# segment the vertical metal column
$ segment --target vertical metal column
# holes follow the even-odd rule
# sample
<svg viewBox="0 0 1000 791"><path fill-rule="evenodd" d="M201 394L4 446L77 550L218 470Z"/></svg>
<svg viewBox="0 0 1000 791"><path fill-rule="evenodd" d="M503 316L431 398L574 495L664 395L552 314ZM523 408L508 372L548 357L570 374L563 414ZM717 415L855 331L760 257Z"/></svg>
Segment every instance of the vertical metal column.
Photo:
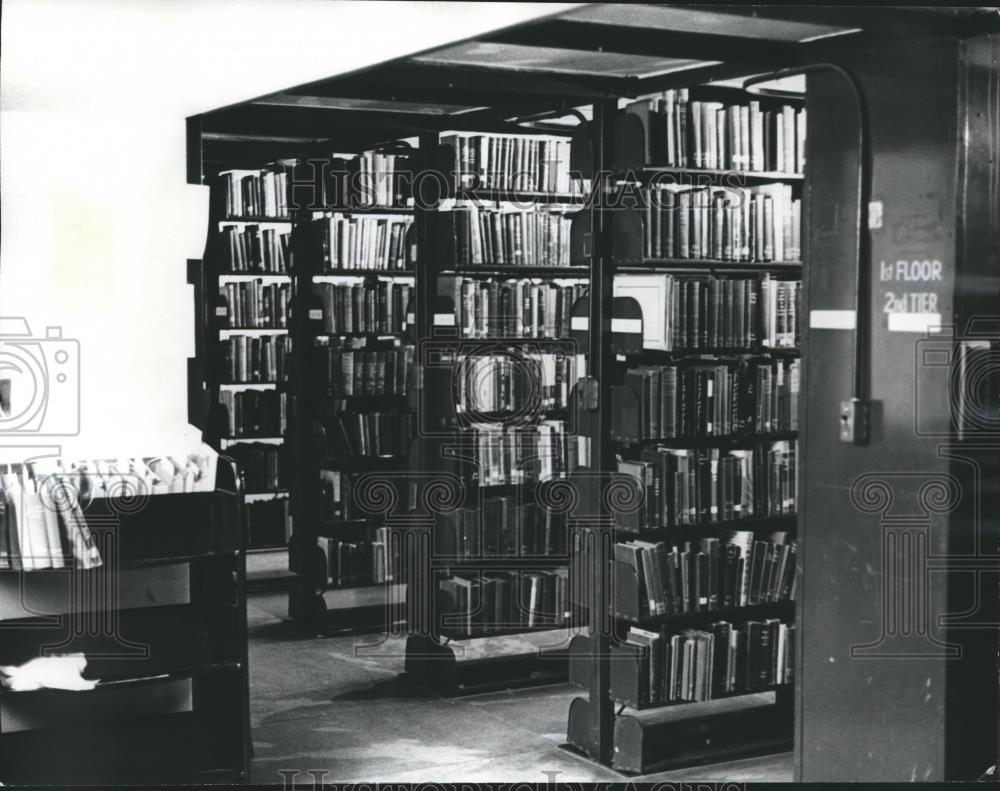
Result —
<svg viewBox="0 0 1000 791"><path fill-rule="evenodd" d="M590 374L598 384L598 408L592 425L591 464L602 477L613 472L614 461L611 437L611 379L614 362L611 346L613 292L612 227L609 202L615 181L607 174L611 157L612 118L617 111L617 100L595 103L593 117L594 177L597 181L593 193L595 203L592 208L593 251L590 276L589 359ZM613 591L609 589L608 559L604 548L613 541L613 525L602 498L598 502L600 519L593 529L593 540L586 555L593 567L588 569L592 594L589 607L594 667L589 697L597 754L593 757L607 766L612 762L615 711L610 695L610 667L609 656L611 636L607 627L609 605Z"/></svg>

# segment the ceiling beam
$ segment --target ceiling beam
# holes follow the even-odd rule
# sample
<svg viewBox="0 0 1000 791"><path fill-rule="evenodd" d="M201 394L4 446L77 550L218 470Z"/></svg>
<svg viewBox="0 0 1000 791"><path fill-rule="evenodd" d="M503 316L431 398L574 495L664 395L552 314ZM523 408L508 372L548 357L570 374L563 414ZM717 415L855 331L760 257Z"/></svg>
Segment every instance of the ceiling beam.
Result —
<svg viewBox="0 0 1000 791"><path fill-rule="evenodd" d="M857 28L884 36L897 38L937 36L957 36L962 37L985 31L983 25L988 15L965 15L921 12L915 8L834 4L830 5L752 5L744 6L732 5L711 7L713 13L778 21L807 23L842 28Z"/></svg>
<svg viewBox="0 0 1000 791"><path fill-rule="evenodd" d="M717 34L682 32L658 28L642 28L582 21L552 20L491 35L483 40L493 43L650 57L710 61L736 61L770 67L789 63L794 56L794 44L783 42Z"/></svg>

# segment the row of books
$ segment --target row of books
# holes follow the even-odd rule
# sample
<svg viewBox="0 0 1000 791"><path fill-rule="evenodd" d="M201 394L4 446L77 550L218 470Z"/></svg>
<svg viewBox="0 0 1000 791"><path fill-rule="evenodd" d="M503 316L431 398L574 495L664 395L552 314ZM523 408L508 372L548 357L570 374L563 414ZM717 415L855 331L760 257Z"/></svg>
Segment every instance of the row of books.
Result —
<svg viewBox="0 0 1000 791"><path fill-rule="evenodd" d="M414 217L405 215L353 215L336 212L311 221L305 230L312 245L313 254L322 265L323 272L332 272L360 270L401 270L412 268L415 258L409 242Z"/></svg>
<svg viewBox="0 0 1000 791"><path fill-rule="evenodd" d="M456 413L491 413L510 412L525 415L535 415L543 411L568 408L572 387L585 372L585 359L580 355L519 350L502 354L491 351L459 358L455 367Z"/></svg>
<svg viewBox="0 0 1000 791"><path fill-rule="evenodd" d="M795 431L798 426L797 414L800 384L800 364L798 360L756 360L713 364L649 365L627 370L623 380L636 396L636 410L624 410L612 418L622 426L621 435L634 426L634 438L641 440L704 437L726 437L743 434Z"/></svg>
<svg viewBox="0 0 1000 791"><path fill-rule="evenodd" d="M326 418L323 422L329 455L343 458L354 457L380 457L401 456L407 453L412 435L412 418L408 415L374 412L369 413L343 412Z"/></svg>
<svg viewBox="0 0 1000 791"><path fill-rule="evenodd" d="M5 473L0 476L0 569L28 570L73 567L86 569L103 565L100 552L78 504L71 502L64 503L55 491L61 484L62 479L56 475L37 479L32 475Z"/></svg>
<svg viewBox="0 0 1000 791"><path fill-rule="evenodd" d="M456 575L439 581L438 615L442 633L450 636L466 638L507 631L522 631L526 629L555 628L566 625L569 620L569 593L568 570L561 568L536 572L498 572L481 575Z"/></svg>
<svg viewBox="0 0 1000 791"><path fill-rule="evenodd" d="M266 500L246 502L245 509L248 537L248 549L274 548L287 546L291 533L290 501L287 497Z"/></svg>
<svg viewBox="0 0 1000 791"><path fill-rule="evenodd" d="M289 356L292 344L290 335L284 335L253 337L242 335L233 335L219 342L222 357L220 369L231 383L259 383L287 381L289 368Z"/></svg>
<svg viewBox="0 0 1000 791"><path fill-rule="evenodd" d="M570 266L570 240L571 218L565 214L540 208L525 210L517 208L488 208L458 203L454 210L441 212L432 216L434 239L440 246L439 262L443 268L451 264L457 266Z"/></svg>
<svg viewBox="0 0 1000 791"><path fill-rule="evenodd" d="M784 531L771 532L766 539L756 540L750 531L724 531L721 537L708 537L679 546L665 543L633 540L615 545L614 554L618 579L614 607L616 616L636 620L646 617L710 611L788 601L795 599L797 546Z"/></svg>
<svg viewBox="0 0 1000 791"><path fill-rule="evenodd" d="M635 459L617 461L618 470L635 478L644 492L644 505L635 511L618 514L620 529L636 532L641 530L705 524L755 517L790 515L795 514L797 483L796 442L782 441L752 448L724 451L717 448L689 449L655 447L643 449Z"/></svg>
<svg viewBox="0 0 1000 791"><path fill-rule="evenodd" d="M683 188L668 186L648 191L644 211L644 255L655 258L701 259L734 262L798 261L801 257L801 200L793 198L790 184L769 184L749 188L729 187Z"/></svg>
<svg viewBox="0 0 1000 791"><path fill-rule="evenodd" d="M588 293L588 286L582 283L560 284L522 279L465 279L454 278L451 287L451 295L454 301L455 319L461 336L471 338L509 337L530 338L566 338L570 334L572 308L577 300Z"/></svg>
<svg viewBox="0 0 1000 791"><path fill-rule="evenodd" d="M476 466L478 486L510 485L531 482L540 482L563 477L578 467L589 465L589 443L585 437L569 433L565 420L546 419L533 426L508 427L497 425L480 425L472 432L473 446L471 455Z"/></svg>
<svg viewBox="0 0 1000 791"><path fill-rule="evenodd" d="M325 566L327 584L333 587L347 587L399 582L398 570L402 568L398 558L393 561L386 528L376 528L376 539L347 540L338 538L320 536L318 542Z"/></svg>
<svg viewBox="0 0 1000 791"><path fill-rule="evenodd" d="M287 393L270 390L249 390L243 391L221 390L219 394L219 402L225 409L227 417L227 438L255 437L276 437L285 435L287 427Z"/></svg>
<svg viewBox="0 0 1000 791"><path fill-rule="evenodd" d="M573 192L574 184L570 170L570 141L563 137L457 132L444 134L440 138L441 146L450 146L454 149L453 169L458 187L478 187L511 191L537 191L550 193L567 194Z"/></svg>
<svg viewBox="0 0 1000 791"><path fill-rule="evenodd" d="M266 170L232 170L224 171L219 174L219 191L222 209L226 218L262 218L289 218L288 193L289 183L287 173L282 167L277 166Z"/></svg>
<svg viewBox="0 0 1000 791"><path fill-rule="evenodd" d="M267 492L280 489L285 485L283 459L285 451L282 447L267 443L242 443L226 449L226 455L237 461L243 480L245 491L249 493Z"/></svg>
<svg viewBox="0 0 1000 791"><path fill-rule="evenodd" d="M221 247L226 271L233 273L254 273L287 274L290 257L290 232L272 228L262 228L256 224L240 225L224 225L221 229Z"/></svg>
<svg viewBox="0 0 1000 791"><path fill-rule="evenodd" d="M507 496L484 497L477 507L465 507L437 513L434 528L434 555L440 558L475 559L479 558L564 556L567 550L567 525L564 515L541 507L534 503L523 503L519 498Z"/></svg>
<svg viewBox="0 0 1000 791"><path fill-rule="evenodd" d="M226 302L228 327L233 328L287 328L292 292L291 283L265 283L262 279L248 282L223 283L222 295Z"/></svg>
<svg viewBox="0 0 1000 791"><path fill-rule="evenodd" d="M313 290L323 303L323 331L332 334L398 334L406 331L412 288L411 284L388 280L379 280L374 283L313 283Z"/></svg>
<svg viewBox="0 0 1000 791"><path fill-rule="evenodd" d="M685 277L670 275L617 275L614 286L615 296L629 296L637 300L642 310L644 348L669 351L688 350L751 349L760 346L767 348L793 348L798 347L801 281L781 280L768 275L750 278Z"/></svg>
<svg viewBox="0 0 1000 791"><path fill-rule="evenodd" d="M631 109L641 110L646 114L647 138L647 162L654 165L760 172L773 171L795 174L804 173L807 112L787 104L772 109L764 109L759 101L751 101L746 104L726 104L716 101L690 100L688 89L666 90L663 95Z"/></svg>
<svg viewBox="0 0 1000 791"><path fill-rule="evenodd" d="M353 157L333 156L328 164L325 182L325 207L345 208L404 207L411 201L413 176L410 154L373 150L360 153Z"/></svg>
<svg viewBox="0 0 1000 791"><path fill-rule="evenodd" d="M619 703L634 707L679 702L701 702L727 695L756 692L793 682L795 674L795 625L771 618L734 623L721 621L712 624L711 629L688 629L677 633L665 626L658 632L632 627L616 653L626 653L634 663L612 670L611 695ZM627 657L617 656L612 659L615 664L628 662Z"/></svg>
<svg viewBox="0 0 1000 791"><path fill-rule="evenodd" d="M406 395L408 391L408 372L413 362L414 348L411 344L389 349L379 349L361 346L365 339L348 338L344 339L328 339L327 343L316 346L317 362L323 390L333 399L341 399L349 397L386 395Z"/></svg>

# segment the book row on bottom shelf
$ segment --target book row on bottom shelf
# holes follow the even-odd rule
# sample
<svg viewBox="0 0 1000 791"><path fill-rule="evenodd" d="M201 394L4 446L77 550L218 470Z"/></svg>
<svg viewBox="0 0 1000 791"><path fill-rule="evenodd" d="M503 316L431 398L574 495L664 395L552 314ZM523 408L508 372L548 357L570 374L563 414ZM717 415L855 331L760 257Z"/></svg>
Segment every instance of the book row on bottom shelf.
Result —
<svg viewBox="0 0 1000 791"><path fill-rule="evenodd" d="M798 428L798 404L800 384L800 365L799 360L778 360L730 361L724 363L692 362L668 365L645 365L626 370L623 380L636 397L634 408L623 409L612 418L617 425L616 434L637 441L645 440L720 437L794 431Z"/></svg>
<svg viewBox="0 0 1000 791"><path fill-rule="evenodd" d="M260 337L235 334L220 341L220 370L230 383L274 383L287 381L289 371L289 357L292 346L291 336L285 334L273 336L265 335Z"/></svg>
<svg viewBox="0 0 1000 791"><path fill-rule="evenodd" d="M233 282L221 284L221 293L226 303L228 327L233 328L287 328L292 294L292 283L266 283L260 280L245 282Z"/></svg>
<svg viewBox="0 0 1000 791"><path fill-rule="evenodd" d="M568 547L567 534L568 526L564 515L541 507L535 503L523 502L520 496L488 496L475 506L437 513L434 528L434 555L438 558L466 559L565 556Z"/></svg>
<svg viewBox="0 0 1000 791"><path fill-rule="evenodd" d="M324 584L333 587L349 587L404 582L401 572L405 565L401 561L398 550L390 541L387 527L374 528L374 537L370 539L362 538L349 539L326 536L319 536L320 566L317 570L323 572L315 578L325 580Z"/></svg>
<svg viewBox="0 0 1000 791"><path fill-rule="evenodd" d="M795 513L798 469L795 442L781 441L753 447L729 450L714 448L682 449L667 447L644 448L635 459L618 459L618 470L634 478L644 494L644 504L634 511L622 515L622 528L631 531L703 524L755 517L789 515Z"/></svg>
<svg viewBox="0 0 1000 791"><path fill-rule="evenodd" d="M223 225L221 229L221 246L226 272L233 273L287 274L290 258L290 226L263 228L257 224Z"/></svg>
<svg viewBox="0 0 1000 791"><path fill-rule="evenodd" d="M227 436L231 438L244 437L272 437L284 435L287 429L287 411L288 393L271 390L245 390L241 391L219 390L219 402L224 408L226 415Z"/></svg>
<svg viewBox="0 0 1000 791"><path fill-rule="evenodd" d="M632 621L648 617L714 611L792 601L795 597L795 568L798 547L786 531L771 531L763 538L756 538L750 531L723 531L719 537L711 536L678 545L656 542L632 540L616 544L614 549L616 582L613 610L617 617Z"/></svg>
<svg viewBox="0 0 1000 791"><path fill-rule="evenodd" d="M686 629L681 631L665 626L657 632L632 626L623 643L613 647L610 693L615 702L636 708L680 702L699 702L740 693L757 692L792 683L795 675L795 626L774 617L761 620L717 621L707 629Z"/></svg>
<svg viewBox="0 0 1000 791"><path fill-rule="evenodd" d="M767 274L758 277L736 278L728 277L620 274L615 276L614 295L633 297L642 309L644 347L663 351L736 349L773 348L795 348L799 345L800 281L776 279Z"/></svg>
<svg viewBox="0 0 1000 791"><path fill-rule="evenodd" d="M456 574L438 581L439 601L438 613L441 617L442 634L458 638L464 638L545 628L557 628L568 624L570 617L568 568L558 568L550 570Z"/></svg>

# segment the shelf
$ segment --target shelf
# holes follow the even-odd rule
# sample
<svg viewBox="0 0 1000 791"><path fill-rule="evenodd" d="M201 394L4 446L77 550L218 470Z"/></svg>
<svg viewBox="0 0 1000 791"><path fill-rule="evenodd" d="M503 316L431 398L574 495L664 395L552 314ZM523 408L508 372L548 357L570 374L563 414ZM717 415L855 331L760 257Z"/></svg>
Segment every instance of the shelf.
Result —
<svg viewBox="0 0 1000 791"><path fill-rule="evenodd" d="M245 495L245 502L258 502L279 499L287 499L289 496L289 491L286 489L279 489L266 491L248 492Z"/></svg>
<svg viewBox="0 0 1000 791"><path fill-rule="evenodd" d="M323 215L336 213L343 214L353 214L376 215L382 214L391 215L409 215L414 213L415 209L411 206L402 207L398 206L387 207L383 206L362 206L360 207L325 207L320 210L314 210L314 215L317 214ZM321 217L314 217L314 219L320 219Z"/></svg>
<svg viewBox="0 0 1000 791"><path fill-rule="evenodd" d="M437 274L444 277L473 277L477 276L486 277L498 275L518 275L526 277L562 277L570 279L588 278L590 274L590 267L578 266L546 266L502 265L489 264L487 265L463 265L440 270Z"/></svg>
<svg viewBox="0 0 1000 791"><path fill-rule="evenodd" d="M333 469L352 468L352 471L365 471L383 469L391 467L406 461L406 456L395 455L391 456L379 456L357 455L355 456L331 456L323 457L319 463L319 467L325 469Z"/></svg>
<svg viewBox="0 0 1000 791"><path fill-rule="evenodd" d="M283 335L289 332L288 328L263 328L241 327L229 327L225 328L219 328L219 333L225 337L236 335L261 336L268 335Z"/></svg>
<svg viewBox="0 0 1000 791"><path fill-rule="evenodd" d="M636 705L615 700L616 706L624 706L624 711L619 712L617 716L627 716L631 712L662 710L687 705L701 705L715 701L731 699L776 692L783 688L790 688L791 684L776 684L759 689L734 691L716 695L706 701L677 700L651 703L644 703Z"/></svg>
<svg viewBox="0 0 1000 791"><path fill-rule="evenodd" d="M241 217L232 217L220 218L218 221L219 225L224 223L229 224L292 224L294 220L290 217L275 217L253 216L245 216Z"/></svg>
<svg viewBox="0 0 1000 791"><path fill-rule="evenodd" d="M786 272L801 273L802 261L753 262L682 258L644 258L641 264L630 264L616 267L616 271L624 273L647 273L652 271L687 272L697 273L718 271L733 272Z"/></svg>
<svg viewBox="0 0 1000 791"><path fill-rule="evenodd" d="M618 357L636 357L647 356L662 359L671 359L705 357L744 357L751 356L762 357L785 356L799 356L801 352L798 347L707 347L705 348L689 348L669 350L644 348L640 351L633 352L623 355L619 353Z"/></svg>
<svg viewBox="0 0 1000 791"><path fill-rule="evenodd" d="M739 187L746 183L777 182L797 183L804 180L803 174L774 171L743 171L732 169L714 169L650 165L644 167L640 173L648 179L652 177L659 177L657 183L664 186L675 183L698 186L704 184L705 186L716 185ZM665 176L676 176L690 180L674 182L661 178Z"/></svg>
<svg viewBox="0 0 1000 791"><path fill-rule="evenodd" d="M545 557L532 556L528 557L501 557L467 558L450 559L437 557L431 559L432 569L439 572L446 570L474 571L478 570L487 571L521 571L544 570L552 569L569 565L572 560L566 556L557 556Z"/></svg>
<svg viewBox="0 0 1000 791"><path fill-rule="evenodd" d="M668 625L688 625L692 623L723 620L732 621L752 620L794 614L795 600L784 600L784 601L742 606L675 613L668 613L651 616L643 616L637 619L623 617L612 611L611 615L619 623L644 627Z"/></svg>
<svg viewBox="0 0 1000 791"><path fill-rule="evenodd" d="M697 539L698 537L711 536L720 531L727 530L756 532L760 531L777 532L794 532L797 527L797 515L759 516L702 523L691 525L684 524L665 527L646 528L637 532L618 530L616 534L616 540L640 538L653 538L664 541Z"/></svg>
<svg viewBox="0 0 1000 791"><path fill-rule="evenodd" d="M277 444L284 442L285 436L263 435L257 435L255 436L250 436L230 437L226 436L220 437L222 441L233 444L237 443L258 442Z"/></svg>
<svg viewBox="0 0 1000 791"><path fill-rule="evenodd" d="M702 436L658 439L650 438L627 442L618 442L617 444L628 446L648 446L652 445L675 449L725 448L741 448L750 445L756 445L782 441L795 441L798 437L798 433L793 431L753 434L717 436Z"/></svg>
<svg viewBox="0 0 1000 791"><path fill-rule="evenodd" d="M345 270L328 271L312 275L311 278L313 282L337 281L345 278L377 276L391 278L414 278L416 273L412 270L366 269L343 269Z"/></svg>
<svg viewBox="0 0 1000 791"><path fill-rule="evenodd" d="M235 389L264 390L275 389L287 384L287 382L266 381L262 382L243 382L228 381L224 382L219 382L218 386L223 389Z"/></svg>
<svg viewBox="0 0 1000 791"><path fill-rule="evenodd" d="M584 205L585 195L565 193L554 193L539 191L506 189L502 188L476 188L456 187L454 200L479 200L485 202L497 202L538 203ZM451 207L440 210L449 211Z"/></svg>
<svg viewBox="0 0 1000 791"><path fill-rule="evenodd" d="M291 275L282 273L260 273L238 272L227 272L219 274L219 283L232 282L249 282L261 280L268 282L291 282Z"/></svg>

